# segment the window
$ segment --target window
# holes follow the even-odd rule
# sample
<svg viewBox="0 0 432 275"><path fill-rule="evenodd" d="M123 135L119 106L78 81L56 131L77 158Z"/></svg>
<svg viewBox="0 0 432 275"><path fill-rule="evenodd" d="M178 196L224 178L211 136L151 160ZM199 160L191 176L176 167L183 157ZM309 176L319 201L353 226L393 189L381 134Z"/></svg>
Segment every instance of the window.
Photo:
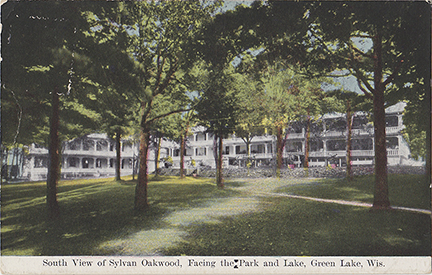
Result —
<svg viewBox="0 0 432 275"><path fill-rule="evenodd" d="M239 145L235 147L236 154L246 154L246 146L244 145Z"/></svg>
<svg viewBox="0 0 432 275"><path fill-rule="evenodd" d="M254 153L264 153L264 146L263 144L260 144L256 145L252 145L251 148L251 152Z"/></svg>
<svg viewBox="0 0 432 275"><path fill-rule="evenodd" d="M112 151L114 151L115 147L114 143L110 142L109 146L109 150Z"/></svg>
<svg viewBox="0 0 432 275"><path fill-rule="evenodd" d="M67 163L68 161L68 167L79 167L79 159L77 158L68 158Z"/></svg>
<svg viewBox="0 0 432 275"><path fill-rule="evenodd" d="M373 148L373 140L370 138L366 138L362 139L353 139L352 142L352 150L372 150Z"/></svg>
<svg viewBox="0 0 432 275"><path fill-rule="evenodd" d="M302 152L302 148L303 146L301 142L297 142L289 141L286 143L285 150L287 152ZM271 149L271 146L270 147Z"/></svg>
<svg viewBox="0 0 432 275"><path fill-rule="evenodd" d="M385 121L386 119L386 127L397 127L398 125L398 117L396 116L386 116Z"/></svg>
<svg viewBox="0 0 432 275"><path fill-rule="evenodd" d="M82 161L82 168L89 169L94 168L94 160L90 158L83 158Z"/></svg>
<svg viewBox="0 0 432 275"><path fill-rule="evenodd" d="M48 167L48 158L46 157L35 157L34 168L44 168Z"/></svg>
<svg viewBox="0 0 432 275"><path fill-rule="evenodd" d="M322 151L323 149L323 141L319 140L311 140L310 143L310 151L314 151L314 152L318 151Z"/></svg>
<svg viewBox="0 0 432 275"><path fill-rule="evenodd" d="M110 159L109 162L109 166L110 168L114 168L115 166L115 159Z"/></svg>
<svg viewBox="0 0 432 275"><path fill-rule="evenodd" d="M196 148L196 155L199 156L204 156L208 153L206 153L206 148L204 147L202 148Z"/></svg>
<svg viewBox="0 0 432 275"><path fill-rule="evenodd" d="M83 143L83 150L88 151L94 150L94 141L92 140L84 140Z"/></svg>
<svg viewBox="0 0 432 275"><path fill-rule="evenodd" d="M96 146L96 150L99 151L107 151L108 149L108 142L105 140L99 140L98 142L97 140Z"/></svg>
<svg viewBox="0 0 432 275"><path fill-rule="evenodd" d="M122 169L129 168L127 169L132 169L132 159L128 158L130 159L122 159L121 166Z"/></svg>
<svg viewBox="0 0 432 275"><path fill-rule="evenodd" d="M80 150L80 141L73 141L69 143L68 146L69 150Z"/></svg>
<svg viewBox="0 0 432 275"><path fill-rule="evenodd" d="M344 140L331 140L327 142L327 150L330 151L339 151L346 150L346 141Z"/></svg>
<svg viewBox="0 0 432 275"><path fill-rule="evenodd" d="M388 137L390 138L386 138L386 145L387 149L399 149L398 144L399 144L398 139L397 137Z"/></svg>

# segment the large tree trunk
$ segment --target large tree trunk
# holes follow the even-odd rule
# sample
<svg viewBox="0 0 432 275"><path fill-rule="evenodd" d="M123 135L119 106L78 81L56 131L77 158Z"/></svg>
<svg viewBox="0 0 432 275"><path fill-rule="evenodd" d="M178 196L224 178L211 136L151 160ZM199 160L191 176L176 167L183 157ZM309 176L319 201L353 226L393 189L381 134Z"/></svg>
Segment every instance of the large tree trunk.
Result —
<svg viewBox="0 0 432 275"><path fill-rule="evenodd" d="M120 181L121 179L121 174L120 170L121 162L121 130L117 128L116 133L115 139L116 145L115 143L116 153L115 174L115 179L116 181Z"/></svg>
<svg viewBox="0 0 432 275"><path fill-rule="evenodd" d="M148 152L150 140L150 133L149 129L143 127L141 130L140 138L139 163L139 167L138 182L136 186L135 195L135 210L141 211L146 209L149 207L148 202L147 194L148 176L147 166Z"/></svg>
<svg viewBox="0 0 432 275"><path fill-rule="evenodd" d="M308 171L309 165L309 160L310 142L310 119L309 110L308 108L307 123L306 129L305 148L305 157L304 164L305 176L308 177L309 175L309 169Z"/></svg>
<svg viewBox="0 0 432 275"><path fill-rule="evenodd" d="M374 51L375 55L374 66L374 96L373 100L374 120L375 148L375 185L373 207L377 209L386 208L390 208L390 203L388 193L387 168L386 134L385 129L385 109L384 92L385 88L382 79L382 42L380 34L378 32L374 39Z"/></svg>
<svg viewBox="0 0 432 275"><path fill-rule="evenodd" d="M59 117L59 97L58 93L57 88L52 92L52 113L50 129L49 162L49 166L47 178L47 195L48 217L51 219L55 219L59 217L60 212L58 203L57 198L57 185L60 174L60 157L59 124L60 126Z"/></svg>
<svg viewBox="0 0 432 275"><path fill-rule="evenodd" d="M347 111L346 115L347 125L347 137L346 158L347 166L346 170L347 180L351 182L353 178L352 169L352 124L353 118L352 118L350 101L348 99L347 101Z"/></svg>
<svg viewBox="0 0 432 275"><path fill-rule="evenodd" d="M182 180L185 176L184 167L184 160L185 142L185 134L182 133L181 135L180 144L180 176Z"/></svg>
<svg viewBox="0 0 432 275"><path fill-rule="evenodd" d="M213 155L215 162L215 167L219 166L218 165L218 137L216 133L215 132L213 143Z"/></svg>
<svg viewBox="0 0 432 275"><path fill-rule="evenodd" d="M283 138L282 127L278 126L277 129L277 134L276 149L277 153L276 160L277 161L276 166L276 177L279 178L280 178L283 159Z"/></svg>
<svg viewBox="0 0 432 275"><path fill-rule="evenodd" d="M218 159L217 170L216 177L217 175L216 181L217 185L219 188L223 188L224 187L223 180L222 168L223 148L223 141L222 134L219 134L219 141L218 148L219 146L218 153Z"/></svg>
<svg viewBox="0 0 432 275"><path fill-rule="evenodd" d="M155 156L155 176L158 176L160 165L159 166L160 160L160 152L162 137L158 137L156 149Z"/></svg>

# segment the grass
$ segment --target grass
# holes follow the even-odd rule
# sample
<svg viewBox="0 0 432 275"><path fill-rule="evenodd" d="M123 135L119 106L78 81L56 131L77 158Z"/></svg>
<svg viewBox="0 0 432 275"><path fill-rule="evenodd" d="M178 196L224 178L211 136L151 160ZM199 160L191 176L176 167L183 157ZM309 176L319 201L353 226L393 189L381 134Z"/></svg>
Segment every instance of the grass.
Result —
<svg viewBox="0 0 432 275"><path fill-rule="evenodd" d="M133 212L133 202L136 182L127 177L118 182L108 179L61 181L58 188L58 196L62 217L57 223L47 220L45 201L46 186L44 182L11 184L2 184L2 214L1 219L2 255L125 255L145 255L144 246L162 247L162 255L223 255L244 256L261 255L294 256L309 255L332 256L340 255L421 256L431 255L431 217L427 215L401 211L371 211L367 208L277 197L257 197L250 193L241 193L240 189L262 190L256 187L280 187L275 191L307 196L373 202L373 177L360 177L349 183L342 179L329 179L310 181L286 179L240 180L226 182L227 189L219 190L211 179L189 178L182 181L175 177L165 177L151 178L149 185L149 211L142 213ZM430 209L430 188L419 175L390 175L389 180L391 205Z"/></svg>
<svg viewBox="0 0 432 275"><path fill-rule="evenodd" d="M165 255L221 256L225 255L246 256L336 256L346 255L357 256L413 256L417 255L430 256L430 217L423 214L415 214L404 212L371 212L366 208L354 207L342 205L326 204L294 199L277 198L267 201L267 208L259 213L221 219L219 224L206 224L190 226L187 230L189 234L187 238L173 247L166 249Z"/></svg>
<svg viewBox="0 0 432 275"><path fill-rule="evenodd" d="M287 193L306 196L329 199L336 199L357 201L371 203L373 202L374 184L374 176L364 176L360 177L355 177L353 181L347 183L346 179L325 179L302 185L294 185L281 188L278 191L282 193ZM431 209L431 192L428 184L425 180L424 175L389 174L388 179L390 205L424 209Z"/></svg>
<svg viewBox="0 0 432 275"><path fill-rule="evenodd" d="M123 181L118 182L108 179L61 181L58 187L58 198L62 215L60 221L54 222L47 220L45 203L46 187L46 182L30 183L2 184L1 234L2 244L2 255L92 255L97 247L103 242L142 230L147 230L163 226L162 217L178 209L185 209L198 206L210 198L229 196L232 192L215 188L215 184L210 179L198 179L188 178L180 181L177 177L161 177L157 179L151 178L149 185L149 202L151 206L150 210L145 213L136 213L133 209L133 204L136 181L132 181L130 177L124 177Z"/></svg>
<svg viewBox="0 0 432 275"><path fill-rule="evenodd" d="M315 202L298 199L278 198L264 199L262 205L266 205L261 212L252 214L221 219L219 224L194 225L187 228L188 237L177 245L166 250L165 255L267 255L272 256L281 255L338 256L342 255L373 256L431 256L431 220L429 215L396 211L377 211L371 212L369 208ZM310 183L292 184L288 179L286 185L277 191L281 192L322 198L352 200L373 202L373 176L355 178L354 182L347 182L343 179L325 179ZM422 175L390 175L389 180L391 205L430 209L430 192L429 185L425 183Z"/></svg>

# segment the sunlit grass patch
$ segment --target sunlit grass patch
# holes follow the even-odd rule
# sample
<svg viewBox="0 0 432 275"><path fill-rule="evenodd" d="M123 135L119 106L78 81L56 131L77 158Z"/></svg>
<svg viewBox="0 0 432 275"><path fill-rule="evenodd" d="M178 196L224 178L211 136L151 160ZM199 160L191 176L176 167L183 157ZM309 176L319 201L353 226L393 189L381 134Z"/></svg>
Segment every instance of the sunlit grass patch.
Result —
<svg viewBox="0 0 432 275"><path fill-rule="evenodd" d="M220 190L209 179L197 178L188 178L181 180L177 177L160 177L156 182L151 175L148 189L150 208L146 213L138 213L133 210L136 180L132 180L132 176L127 176L116 182L113 178L105 179L85 179L60 181L58 187L58 199L61 211L61 219L57 221L47 221L46 216L46 183L31 183L7 184L2 186L2 255L93 255L101 243L128 235L142 230L157 229L166 224L162 218L171 212L180 209L185 209L202 204L207 199L230 196L233 192L228 190Z"/></svg>
<svg viewBox="0 0 432 275"><path fill-rule="evenodd" d="M366 208L341 205L327 204L295 199L279 198L265 199L270 202L262 211L243 215L223 218L218 224L198 224L187 227L188 236L181 242L165 250L166 255L194 255L207 256L211 255L260 256L279 256L283 255L300 256L336 256L340 255L363 256L369 255L384 256L430 255L430 217L426 215L392 211L388 212L371 212Z"/></svg>
<svg viewBox="0 0 432 275"><path fill-rule="evenodd" d="M357 201L371 203L373 203L375 176L356 177L353 181L349 182L345 179L321 179L309 184L285 186L279 189L279 192L319 198ZM430 209L430 192L429 185L425 180L424 175L397 175L391 174L388 178L389 197L392 205L416 208Z"/></svg>

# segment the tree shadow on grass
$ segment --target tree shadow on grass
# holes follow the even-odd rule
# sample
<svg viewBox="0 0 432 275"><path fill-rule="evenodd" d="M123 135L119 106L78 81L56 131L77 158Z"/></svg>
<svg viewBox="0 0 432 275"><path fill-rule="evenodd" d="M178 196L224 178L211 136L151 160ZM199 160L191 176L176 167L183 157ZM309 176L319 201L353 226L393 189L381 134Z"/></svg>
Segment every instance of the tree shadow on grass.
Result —
<svg viewBox="0 0 432 275"><path fill-rule="evenodd" d="M113 185L103 191L99 188L80 190L75 190L73 194L69 191L68 196L59 200L61 216L58 220L53 221L47 220L47 212L44 198L32 205L7 211L2 217L2 255L24 255L92 255L95 247L105 240L117 237L126 226L129 231L157 226L159 219L167 210L156 206L151 208L147 212L140 214L133 211L133 205L130 201L133 196L133 190L124 190Z"/></svg>
<svg viewBox="0 0 432 275"><path fill-rule="evenodd" d="M156 183L149 184L149 199L150 207L146 212L138 213L133 210L133 201L136 181L108 181L104 183L70 186L66 188L60 186L58 196L61 213L61 217L55 221L46 220L47 214L45 198L46 186L42 185L33 186L33 190L26 190L25 197L21 197L23 189L19 186L15 186L2 190L7 198L2 204L2 234L2 255L85 255L118 254L121 247L116 250L99 250L101 244L117 239L121 239L138 232L156 230L167 227L162 218L179 208L188 208L202 203L206 198L214 196L224 196L229 193L220 190L209 184L192 184ZM31 197L31 192L37 195ZM18 200L23 203L13 203Z"/></svg>
<svg viewBox="0 0 432 275"><path fill-rule="evenodd" d="M278 198L266 201L268 206L261 212L221 218L218 223L206 223L187 226L185 230L189 234L181 241L163 251L164 255L221 256L227 255L234 256L382 256L430 256L430 216L396 211L370 213L368 208L363 208L331 204L326 204L292 199Z"/></svg>

